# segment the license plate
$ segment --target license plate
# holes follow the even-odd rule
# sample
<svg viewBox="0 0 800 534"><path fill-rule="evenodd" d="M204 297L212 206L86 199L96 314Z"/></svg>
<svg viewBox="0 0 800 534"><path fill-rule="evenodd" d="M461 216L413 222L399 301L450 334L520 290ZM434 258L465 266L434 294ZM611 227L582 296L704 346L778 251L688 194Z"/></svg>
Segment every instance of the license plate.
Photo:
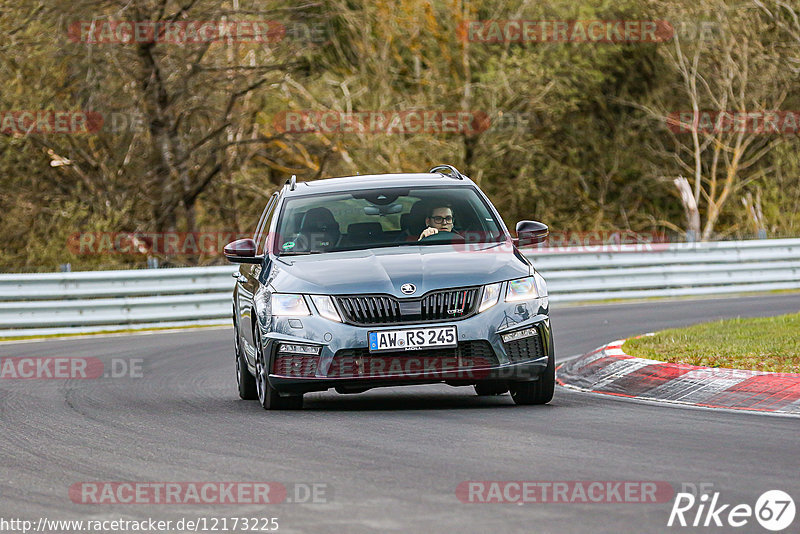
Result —
<svg viewBox="0 0 800 534"><path fill-rule="evenodd" d="M369 352L416 350L426 348L444 348L457 346L457 331L455 326L447 326L443 327L432 327L397 330L376 331L368 333Z"/></svg>

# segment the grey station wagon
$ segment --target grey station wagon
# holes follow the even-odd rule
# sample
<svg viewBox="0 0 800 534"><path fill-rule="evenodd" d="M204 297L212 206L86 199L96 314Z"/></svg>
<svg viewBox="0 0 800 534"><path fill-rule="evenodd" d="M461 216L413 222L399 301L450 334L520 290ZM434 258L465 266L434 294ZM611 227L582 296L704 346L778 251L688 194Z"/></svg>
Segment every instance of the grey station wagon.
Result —
<svg viewBox="0 0 800 534"><path fill-rule="evenodd" d="M237 380L240 398L257 399L265 409L301 409L304 393L334 388L338 393L359 393L375 387L438 383L474 387L477 395L500 395L509 391L516 405L548 403L554 390L554 356L546 283L518 248L544 240L548 227L535 221L520 221L516 226L517 237L513 239L495 208L474 182L447 164L425 173L366 175L297 183L294 177L269 200L252 237L228 244L223 251L229 261L241 264L233 294L233 315Z"/></svg>

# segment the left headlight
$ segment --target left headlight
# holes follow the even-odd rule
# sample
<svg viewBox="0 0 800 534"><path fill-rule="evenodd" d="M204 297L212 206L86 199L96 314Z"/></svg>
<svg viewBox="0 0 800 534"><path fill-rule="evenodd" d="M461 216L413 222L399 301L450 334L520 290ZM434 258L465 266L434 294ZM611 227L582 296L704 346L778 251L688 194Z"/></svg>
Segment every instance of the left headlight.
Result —
<svg viewBox="0 0 800 534"><path fill-rule="evenodd" d="M534 275L526 278L510 281L507 288L505 302L515 302L529 300L547 296L547 291L544 279L536 272Z"/></svg>
<svg viewBox="0 0 800 534"><path fill-rule="evenodd" d="M306 316L310 315L309 309L302 295L296 294L287 294L273 293L271 299L272 316Z"/></svg>

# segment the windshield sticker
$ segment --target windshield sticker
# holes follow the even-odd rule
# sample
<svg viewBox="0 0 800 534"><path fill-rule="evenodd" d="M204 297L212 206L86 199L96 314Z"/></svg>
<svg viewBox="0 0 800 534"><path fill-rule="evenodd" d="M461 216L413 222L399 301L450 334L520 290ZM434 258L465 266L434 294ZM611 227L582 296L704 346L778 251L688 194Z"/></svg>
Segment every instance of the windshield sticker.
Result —
<svg viewBox="0 0 800 534"><path fill-rule="evenodd" d="M289 242L285 242L282 246L283 250L289 250L295 247L295 242L291 241L287 241Z"/></svg>

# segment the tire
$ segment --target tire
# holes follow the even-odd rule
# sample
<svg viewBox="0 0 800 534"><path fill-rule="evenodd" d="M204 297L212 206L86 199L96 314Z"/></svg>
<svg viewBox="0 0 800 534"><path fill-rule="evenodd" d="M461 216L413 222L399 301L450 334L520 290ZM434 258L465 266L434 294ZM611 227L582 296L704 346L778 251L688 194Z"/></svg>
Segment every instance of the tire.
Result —
<svg viewBox="0 0 800 534"><path fill-rule="evenodd" d="M234 339L237 383L238 391L240 398L244 400L253 400L258 399L255 377L249 372L241 345L241 341L239 336L238 325L234 318Z"/></svg>
<svg viewBox="0 0 800 534"><path fill-rule="evenodd" d="M256 374L255 381L257 393L257 397L262 407L266 410L289 410L302 409L303 403L303 394L290 396L280 396L278 392L271 386L268 379L269 371L269 364L265 355L261 344L260 327L255 326L254 336L256 351Z"/></svg>
<svg viewBox="0 0 800 534"><path fill-rule="evenodd" d="M555 371L554 358L551 356L545 369L539 380L531 382L517 382L511 384L510 389L512 398L517 405L539 405L546 404L551 401L554 393L555 383Z"/></svg>
<svg viewBox="0 0 800 534"><path fill-rule="evenodd" d="M508 392L509 388L507 384L483 383L479 383L474 385L475 393L479 396L491 396L502 395Z"/></svg>

